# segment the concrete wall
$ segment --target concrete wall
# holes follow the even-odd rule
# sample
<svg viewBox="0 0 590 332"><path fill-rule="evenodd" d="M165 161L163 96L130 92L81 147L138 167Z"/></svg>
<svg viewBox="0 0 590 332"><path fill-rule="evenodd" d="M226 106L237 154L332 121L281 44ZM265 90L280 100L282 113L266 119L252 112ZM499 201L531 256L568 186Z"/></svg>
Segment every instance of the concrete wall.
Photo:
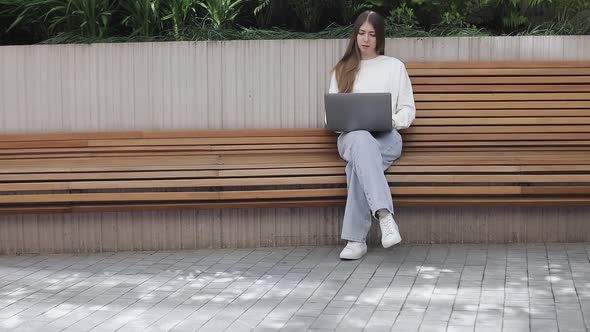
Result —
<svg viewBox="0 0 590 332"><path fill-rule="evenodd" d="M281 41L175 42L116 44L7 46L0 47L0 134L12 133L179 129L290 128L319 127L323 122L323 94L329 83L329 72L345 49L347 40L287 40ZM484 37L387 39L385 52L404 61L457 60L590 60L590 36L550 37Z"/></svg>

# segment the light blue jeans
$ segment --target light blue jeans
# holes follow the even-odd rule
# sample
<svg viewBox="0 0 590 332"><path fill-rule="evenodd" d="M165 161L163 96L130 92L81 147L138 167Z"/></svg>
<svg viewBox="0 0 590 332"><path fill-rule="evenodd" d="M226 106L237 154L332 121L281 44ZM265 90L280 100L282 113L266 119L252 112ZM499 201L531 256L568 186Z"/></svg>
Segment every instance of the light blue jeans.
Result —
<svg viewBox="0 0 590 332"><path fill-rule="evenodd" d="M348 191L341 238L348 241L365 242L373 219L377 217L376 212L381 209L386 209L393 213L393 204L390 189L384 173L393 162L401 156L402 148L402 137L395 129L390 132L371 133L363 130L341 133L337 140L338 151L342 159L347 162L346 168L347 184Z"/></svg>

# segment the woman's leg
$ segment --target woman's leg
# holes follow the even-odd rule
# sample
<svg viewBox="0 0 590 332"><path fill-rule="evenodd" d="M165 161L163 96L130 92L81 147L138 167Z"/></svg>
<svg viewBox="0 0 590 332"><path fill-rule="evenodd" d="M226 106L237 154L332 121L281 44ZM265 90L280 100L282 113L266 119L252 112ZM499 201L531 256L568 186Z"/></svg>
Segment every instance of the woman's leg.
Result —
<svg viewBox="0 0 590 332"><path fill-rule="evenodd" d="M342 232L342 239L358 242L364 242L371 225L371 216L375 216L376 211L383 208L393 212L393 205L390 190L383 172L391 163L397 148L392 146L394 134L389 133L375 137L366 131L354 131L341 134L338 139L338 150L342 158L348 162L346 169L348 193Z"/></svg>
<svg viewBox="0 0 590 332"><path fill-rule="evenodd" d="M344 216L341 238L345 240L359 242L365 242L366 236L371 226L371 220L370 209L365 195L361 188L358 178L353 169L353 165L349 162L346 167L347 187L348 191Z"/></svg>
<svg viewBox="0 0 590 332"><path fill-rule="evenodd" d="M401 136L397 130L393 130L390 132L384 132L375 134L374 136L376 140L379 144L379 148L381 153L382 161L382 169L384 173L391 165L394 161L400 158L402 152L402 148L403 144ZM389 211L392 214L394 214L393 206Z"/></svg>

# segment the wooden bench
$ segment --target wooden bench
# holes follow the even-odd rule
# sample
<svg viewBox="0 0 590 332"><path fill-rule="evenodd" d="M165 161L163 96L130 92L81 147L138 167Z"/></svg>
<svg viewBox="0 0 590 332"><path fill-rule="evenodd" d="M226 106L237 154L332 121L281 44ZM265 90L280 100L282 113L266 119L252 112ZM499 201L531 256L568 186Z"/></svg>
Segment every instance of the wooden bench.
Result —
<svg viewBox="0 0 590 332"><path fill-rule="evenodd" d="M148 132L0 135L0 213L59 212L130 210L134 209L323 206L344 204L346 194L345 165L336 152L336 135L323 129L282 129L278 130L255 130ZM396 205L588 204L590 200L590 62L564 62L418 63L406 64L413 83L418 116L411 128L403 131L404 154L386 173Z"/></svg>

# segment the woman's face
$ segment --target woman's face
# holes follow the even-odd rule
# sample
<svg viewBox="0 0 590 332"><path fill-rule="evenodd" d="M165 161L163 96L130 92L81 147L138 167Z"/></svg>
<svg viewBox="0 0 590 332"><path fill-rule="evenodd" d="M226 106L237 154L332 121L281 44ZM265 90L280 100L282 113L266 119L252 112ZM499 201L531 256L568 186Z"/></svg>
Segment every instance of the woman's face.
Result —
<svg viewBox="0 0 590 332"><path fill-rule="evenodd" d="M376 51L376 38L375 31L373 27L369 22L366 22L361 25L357 37L357 43L360 51L363 58L371 58L377 56Z"/></svg>

